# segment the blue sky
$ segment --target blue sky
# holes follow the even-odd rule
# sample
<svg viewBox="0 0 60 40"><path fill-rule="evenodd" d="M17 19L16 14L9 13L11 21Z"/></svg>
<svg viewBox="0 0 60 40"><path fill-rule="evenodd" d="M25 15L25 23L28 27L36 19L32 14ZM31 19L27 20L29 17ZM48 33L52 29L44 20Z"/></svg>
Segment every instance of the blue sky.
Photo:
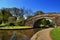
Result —
<svg viewBox="0 0 60 40"><path fill-rule="evenodd" d="M23 8L23 7L26 8L30 9L34 11L41 10L44 12L60 12L60 0L0 0L0 8L6 7L7 8L12 7Z"/></svg>

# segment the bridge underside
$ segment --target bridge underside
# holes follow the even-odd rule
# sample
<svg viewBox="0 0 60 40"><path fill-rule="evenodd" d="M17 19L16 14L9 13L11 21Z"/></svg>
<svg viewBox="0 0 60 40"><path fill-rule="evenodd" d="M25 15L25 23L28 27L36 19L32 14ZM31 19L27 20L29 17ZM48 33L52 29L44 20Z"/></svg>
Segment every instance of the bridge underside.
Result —
<svg viewBox="0 0 60 40"><path fill-rule="evenodd" d="M54 24L52 20L43 18L44 19L40 19L36 21L33 25L33 28L43 28L54 27L55 26L55 22Z"/></svg>

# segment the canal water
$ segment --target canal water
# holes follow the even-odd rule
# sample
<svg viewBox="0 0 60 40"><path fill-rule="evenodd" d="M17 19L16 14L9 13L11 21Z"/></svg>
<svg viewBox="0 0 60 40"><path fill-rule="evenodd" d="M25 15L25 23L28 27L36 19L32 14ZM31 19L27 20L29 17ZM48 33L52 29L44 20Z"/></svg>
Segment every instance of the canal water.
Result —
<svg viewBox="0 0 60 40"><path fill-rule="evenodd" d="M30 40L30 39L34 34L40 30L42 29L38 28L35 28L37 29L10 29L12 30L8 29L4 29L0 30L0 40Z"/></svg>

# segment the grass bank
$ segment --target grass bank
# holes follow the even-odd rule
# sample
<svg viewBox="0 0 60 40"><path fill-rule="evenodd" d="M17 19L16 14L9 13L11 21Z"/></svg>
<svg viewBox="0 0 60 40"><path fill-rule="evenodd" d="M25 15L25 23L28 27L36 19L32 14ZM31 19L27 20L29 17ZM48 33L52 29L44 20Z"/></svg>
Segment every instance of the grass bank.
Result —
<svg viewBox="0 0 60 40"><path fill-rule="evenodd" d="M60 27L56 28L51 31L51 36L53 40L60 40Z"/></svg>
<svg viewBox="0 0 60 40"><path fill-rule="evenodd" d="M0 29L17 29L28 28L32 28L29 26L6 26L4 27L0 27Z"/></svg>

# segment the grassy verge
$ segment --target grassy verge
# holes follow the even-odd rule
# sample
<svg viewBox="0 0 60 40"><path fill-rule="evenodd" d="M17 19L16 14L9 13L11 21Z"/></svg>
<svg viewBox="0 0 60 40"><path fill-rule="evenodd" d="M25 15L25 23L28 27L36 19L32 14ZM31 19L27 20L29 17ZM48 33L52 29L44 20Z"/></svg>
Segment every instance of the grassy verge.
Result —
<svg viewBox="0 0 60 40"><path fill-rule="evenodd" d="M28 26L6 26L4 27L0 27L0 29L17 29L28 28L32 28Z"/></svg>
<svg viewBox="0 0 60 40"><path fill-rule="evenodd" d="M56 28L51 31L51 36L53 40L60 40L60 27Z"/></svg>

